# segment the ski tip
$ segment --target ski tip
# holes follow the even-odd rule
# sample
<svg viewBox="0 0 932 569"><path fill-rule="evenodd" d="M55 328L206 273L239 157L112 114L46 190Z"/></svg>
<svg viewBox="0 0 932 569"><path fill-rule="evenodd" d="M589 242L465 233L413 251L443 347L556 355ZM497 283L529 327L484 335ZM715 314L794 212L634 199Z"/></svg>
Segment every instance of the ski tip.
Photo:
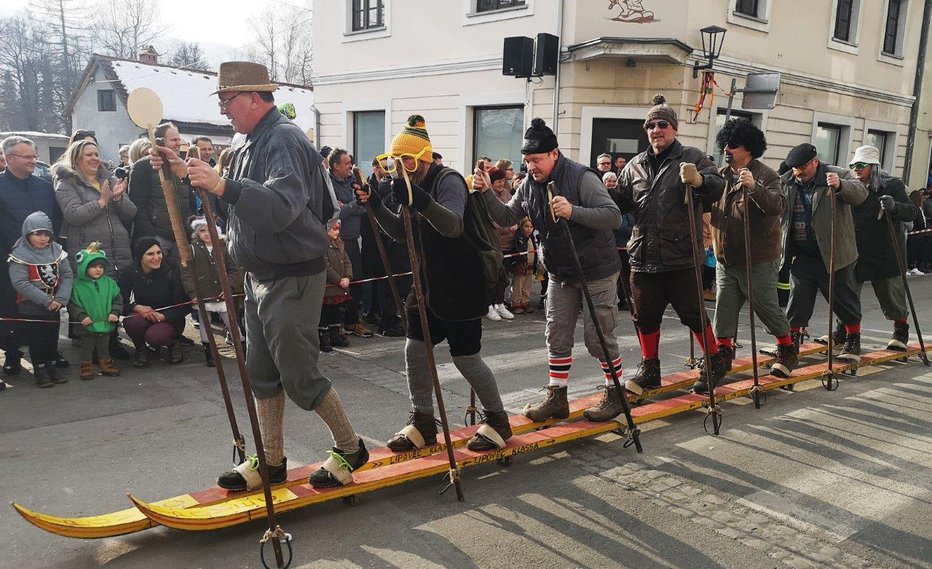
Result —
<svg viewBox="0 0 932 569"><path fill-rule="evenodd" d="M86 539L94 539L118 536L136 532L152 527L152 523L136 509L130 509L103 515L75 518L67 518L43 514L29 509L15 502L11 502L12 507L29 523L47 532L66 537Z"/></svg>

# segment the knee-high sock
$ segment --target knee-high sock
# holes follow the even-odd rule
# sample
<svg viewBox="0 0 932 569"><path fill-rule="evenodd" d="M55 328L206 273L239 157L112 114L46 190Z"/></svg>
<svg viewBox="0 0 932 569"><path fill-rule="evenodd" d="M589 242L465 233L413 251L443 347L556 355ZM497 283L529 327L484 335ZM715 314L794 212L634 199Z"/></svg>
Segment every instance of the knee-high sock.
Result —
<svg viewBox="0 0 932 569"><path fill-rule="evenodd" d="M474 390L485 411L498 412L503 411L503 406L494 375L482 359L479 353L470 355L453 357L453 363Z"/></svg>
<svg viewBox="0 0 932 569"><path fill-rule="evenodd" d="M700 348L708 355L712 356L718 354L718 347L716 343L714 334L710 325L707 325L704 336L705 342L704 346L703 334L697 332L693 332L693 335Z"/></svg>
<svg viewBox="0 0 932 569"><path fill-rule="evenodd" d="M342 451L352 453L359 449L359 438L354 430L339 396L335 389L331 387L314 410L329 427L336 447Z"/></svg>
<svg viewBox="0 0 932 569"><path fill-rule="evenodd" d="M272 397L261 399L256 399L256 411L267 463L272 467L281 464L283 456L283 421L285 401L285 395L282 391ZM207 327L209 323L203 323L202 328Z"/></svg>
<svg viewBox="0 0 932 569"><path fill-rule="evenodd" d="M433 389L428 362L425 342L408 338L406 342L405 351L406 374L412 405L417 412L425 414L433 415Z"/></svg>

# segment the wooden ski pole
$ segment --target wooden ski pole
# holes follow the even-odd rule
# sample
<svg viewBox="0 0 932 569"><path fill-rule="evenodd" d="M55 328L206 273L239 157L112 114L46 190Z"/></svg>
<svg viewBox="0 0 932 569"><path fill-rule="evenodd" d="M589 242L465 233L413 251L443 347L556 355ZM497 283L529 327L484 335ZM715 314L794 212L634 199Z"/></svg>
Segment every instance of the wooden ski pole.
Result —
<svg viewBox="0 0 932 569"><path fill-rule="evenodd" d="M366 200L365 207L367 216L387 279L390 290L401 320L403 326L407 331L407 323L404 305L402 304L399 292L385 247L380 228L376 220L370 203ZM353 174L357 183L364 189L368 188L369 193L376 190L371 188L364 179L358 167L353 166Z"/></svg>
<svg viewBox="0 0 932 569"><path fill-rule="evenodd" d="M268 474L268 466L260 433L257 414L251 386L246 368L238 319L224 262L221 254L217 263L218 274L228 312L232 337L254 439L254 444L256 448L266 507L266 515L269 527L263 538L263 544L267 541L272 540L277 567L282 568L290 566L290 557L286 565L279 536L286 535L276 521ZM181 224L178 197L173 181L165 175L164 169L168 166L167 159L163 157L166 163L159 173L176 241L183 243L187 241ZM206 212L211 211L207 217L208 227L212 241L216 244L213 253L216 261L219 252L219 237L209 203L209 194L204 190L200 190ZM185 254L190 255L190 250L179 246L178 250L183 259ZM150 138L154 148L156 142L150 129Z"/></svg>
<svg viewBox="0 0 932 569"><path fill-rule="evenodd" d="M445 445L450 466L449 475L450 482L440 493L446 492L450 485L454 486L459 501L464 501L464 495L462 490L459 469L456 464L442 392L437 372L429 326L429 322L420 266L413 231L413 226L411 218L411 207L413 200L413 196L410 179L401 160L396 158L394 162L395 167L392 176L395 180L402 179L407 187L408 195L408 204L402 204L402 216L413 280L413 284L426 351L429 371L431 376L441 422Z"/></svg>
<svg viewBox="0 0 932 569"><path fill-rule="evenodd" d="M834 337L833 333L835 286L835 258L836 238L835 231L836 199L834 187L826 185L826 191L829 195L831 220L830 221L830 253L828 282L828 333L827 354L828 369L824 372L821 380L824 388L829 391L838 389L839 383L833 368L834 358Z"/></svg>
<svg viewBox="0 0 932 569"><path fill-rule="evenodd" d="M764 392L759 383L758 355L756 342L754 292L752 273L752 262L749 220L751 208L751 204L747 187L742 185L742 197L744 204L744 219L743 228L745 248L746 273L747 283L747 294L749 305L750 336L753 377L754 384L749 393L757 409L763 404L765 397Z"/></svg>
<svg viewBox="0 0 932 569"><path fill-rule="evenodd" d="M234 458L238 455L239 463L234 459L234 463L238 465L245 461L245 440L238 427L228 385L214 334L209 331L206 335L208 339L209 349L214 361L224 403L229 419L233 433ZM201 326L210 326L210 316L207 312L201 285L195 274L193 280L197 305ZM221 244L212 236L214 262L219 272L221 265L216 263L216 256L222 257ZM178 242L179 253L183 247L186 254L181 257L183 267L194 261L189 247L184 247ZM194 145L190 145L188 157L199 158L198 148ZM180 236L176 234L176 242ZM193 265L190 271L194 271ZM210 206L206 203L205 208ZM210 225L208 221L208 231Z"/></svg>
<svg viewBox="0 0 932 569"><path fill-rule="evenodd" d="M575 268L579 276L580 284L593 327L599 340L605 362L609 370L615 388L621 402L627 425L625 436L627 436L624 447L634 445L638 453L644 452L640 440L640 430L634 422L631 412L626 390L622 387L617 371L610 358L607 343L601 325L596 317L594 305L569 226L569 219L563 218L558 220L553 212L552 202L557 189L555 183L552 181L547 184L548 198L554 223L560 225L569 245L569 249L574 262Z"/></svg>
<svg viewBox="0 0 932 569"><path fill-rule="evenodd" d="M919 359L927 366L931 365L926 351L923 337L919 325L919 320L915 310L913 299L906 275L906 265L900 244L891 215L887 212L886 217L887 223L891 238L893 241L895 253L900 273L906 293L911 315L918 339L920 347ZM882 209L879 215L883 215L884 211Z"/></svg>
<svg viewBox="0 0 932 569"><path fill-rule="evenodd" d="M704 421L704 428L707 421L711 416L714 436L720 434L721 416L722 411L716 404L713 372L707 337L708 321L704 303L701 272L702 268L702 249L697 239L696 216L692 193L692 187L684 182L685 201L688 211L694 262L694 275L698 299L702 342L701 346L704 352L703 359L708 385L708 400L705 405L708 413Z"/></svg>

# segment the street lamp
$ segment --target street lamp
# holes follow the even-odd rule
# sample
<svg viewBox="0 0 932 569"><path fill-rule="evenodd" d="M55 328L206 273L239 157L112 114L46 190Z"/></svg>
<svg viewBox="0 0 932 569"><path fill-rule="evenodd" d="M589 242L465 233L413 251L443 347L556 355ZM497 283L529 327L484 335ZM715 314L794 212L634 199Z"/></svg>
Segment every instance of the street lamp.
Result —
<svg viewBox="0 0 932 569"><path fill-rule="evenodd" d="M693 69L693 79L697 78L699 70L707 70L713 68L714 60L718 59L720 54L726 29L720 27L713 25L700 29L702 44L703 57L709 62L701 66L699 62L695 63Z"/></svg>

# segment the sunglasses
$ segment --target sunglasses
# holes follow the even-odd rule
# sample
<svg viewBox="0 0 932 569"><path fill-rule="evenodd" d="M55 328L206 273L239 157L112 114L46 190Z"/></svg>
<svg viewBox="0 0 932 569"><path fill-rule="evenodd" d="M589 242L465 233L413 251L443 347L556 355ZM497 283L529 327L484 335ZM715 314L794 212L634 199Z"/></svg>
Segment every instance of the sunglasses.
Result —
<svg viewBox="0 0 932 569"><path fill-rule="evenodd" d="M850 168L857 170L859 170L867 168L867 167L871 165L865 162L855 162L850 165Z"/></svg>
<svg viewBox="0 0 932 569"><path fill-rule="evenodd" d="M607 165L611 165L611 162L600 162L597 164L603 166Z"/></svg>
<svg viewBox="0 0 932 569"><path fill-rule="evenodd" d="M665 129L669 127L670 123L664 120L660 120L658 121L645 123L644 126L645 130L652 130L657 127L661 129Z"/></svg>

